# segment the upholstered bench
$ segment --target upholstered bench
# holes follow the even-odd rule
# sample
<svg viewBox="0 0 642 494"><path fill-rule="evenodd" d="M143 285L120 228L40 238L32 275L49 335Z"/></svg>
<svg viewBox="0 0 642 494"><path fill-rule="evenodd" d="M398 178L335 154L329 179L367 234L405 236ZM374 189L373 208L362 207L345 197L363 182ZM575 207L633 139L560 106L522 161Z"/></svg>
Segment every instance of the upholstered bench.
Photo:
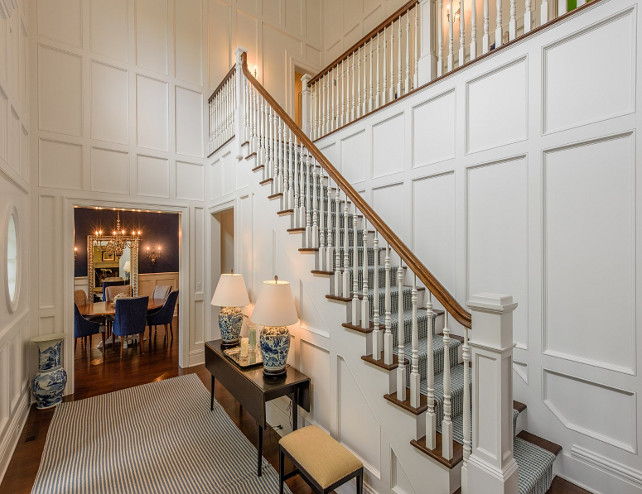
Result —
<svg viewBox="0 0 642 494"><path fill-rule="evenodd" d="M356 477L357 487L357 494L363 494L363 465L354 455L320 428L312 425L297 430L283 437L279 442L279 460L280 494L283 494L285 480L300 473L317 493L322 494L328 493L337 487ZM284 462L286 455L292 462L296 468L288 474L284 474Z"/></svg>

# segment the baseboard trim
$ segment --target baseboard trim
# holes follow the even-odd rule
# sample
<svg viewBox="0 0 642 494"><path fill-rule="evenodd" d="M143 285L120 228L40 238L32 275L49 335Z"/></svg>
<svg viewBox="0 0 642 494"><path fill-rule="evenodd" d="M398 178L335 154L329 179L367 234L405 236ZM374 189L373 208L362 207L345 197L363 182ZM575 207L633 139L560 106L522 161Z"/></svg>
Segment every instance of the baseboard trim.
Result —
<svg viewBox="0 0 642 494"><path fill-rule="evenodd" d="M7 469L27 419L30 406L30 393L28 387L23 393L19 401L10 423L7 428L7 432L0 446L0 484L2 481Z"/></svg>
<svg viewBox="0 0 642 494"><path fill-rule="evenodd" d="M571 455L577 459L592 466L596 467L626 482L642 488L642 472L634 469L577 445L573 445L571 449Z"/></svg>

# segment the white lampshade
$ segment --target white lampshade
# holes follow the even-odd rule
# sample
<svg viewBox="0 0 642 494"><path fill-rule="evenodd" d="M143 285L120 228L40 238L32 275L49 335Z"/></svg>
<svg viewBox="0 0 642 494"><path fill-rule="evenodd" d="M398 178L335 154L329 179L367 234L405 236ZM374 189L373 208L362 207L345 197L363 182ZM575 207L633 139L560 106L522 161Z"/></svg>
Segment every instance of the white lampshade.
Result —
<svg viewBox="0 0 642 494"><path fill-rule="evenodd" d="M244 275L232 273L233 274L221 274L220 278L211 302L211 305L223 307L241 307L249 304L249 300L246 287L243 276Z"/></svg>
<svg viewBox="0 0 642 494"><path fill-rule="evenodd" d="M263 284L257 300L250 320L258 325L277 327L290 325L299 321L291 291L289 282L278 280L266 280Z"/></svg>
<svg viewBox="0 0 642 494"><path fill-rule="evenodd" d="M123 270L128 273L131 271L131 263L130 261L126 261L123 267Z"/></svg>

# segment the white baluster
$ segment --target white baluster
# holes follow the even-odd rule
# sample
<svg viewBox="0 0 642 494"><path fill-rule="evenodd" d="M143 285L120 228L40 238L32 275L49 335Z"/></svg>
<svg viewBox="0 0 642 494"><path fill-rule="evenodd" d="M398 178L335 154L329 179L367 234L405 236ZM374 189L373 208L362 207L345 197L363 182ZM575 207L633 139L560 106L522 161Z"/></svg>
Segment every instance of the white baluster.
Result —
<svg viewBox="0 0 642 494"><path fill-rule="evenodd" d="M499 48L503 42L503 37L502 14L502 0L496 0L496 20L495 43L495 48Z"/></svg>
<svg viewBox="0 0 642 494"><path fill-rule="evenodd" d="M465 11L464 0L460 0L460 17L459 21L460 25L459 50L459 66L461 67L465 62L465 23L464 21L465 17L464 13Z"/></svg>
<svg viewBox="0 0 642 494"><path fill-rule="evenodd" d="M343 298L350 298L349 273L348 274L349 267L349 237L348 233L349 217L349 205L347 196L346 194L344 205L343 232L343 247L344 251L343 278Z"/></svg>
<svg viewBox="0 0 642 494"><path fill-rule="evenodd" d="M272 171L270 176L273 180L273 188L274 188L278 175L277 141L278 135L276 112L270 107L271 123L272 146L270 152L271 167Z"/></svg>
<svg viewBox="0 0 642 494"><path fill-rule="evenodd" d="M380 104L380 94L381 90L380 85L380 33L378 33L377 36L376 57L377 61L376 72L376 87L375 104L375 108L379 108ZM384 62L384 74L385 72L385 60ZM385 49L384 52L385 55ZM385 93L385 87L384 90Z"/></svg>
<svg viewBox="0 0 642 494"><path fill-rule="evenodd" d="M336 105L338 100L336 92L335 69L332 69L330 73L331 75L330 81L331 89L331 94L332 98L331 99L332 115L331 130L335 130L337 127L337 116Z"/></svg>
<svg viewBox="0 0 642 494"><path fill-rule="evenodd" d="M362 71L361 67L361 63L360 48L355 53L357 60L357 73L356 84L357 100L357 104L355 114L356 118L361 117L362 100L361 77Z"/></svg>
<svg viewBox="0 0 642 494"><path fill-rule="evenodd" d="M483 26L482 49L482 54L488 53L489 49L489 0L483 0Z"/></svg>
<svg viewBox="0 0 642 494"><path fill-rule="evenodd" d="M352 80L350 76L350 55L346 59L346 95L345 99L346 103L346 108L345 119L347 125L351 120L350 113L351 115L351 88Z"/></svg>
<svg viewBox="0 0 642 494"><path fill-rule="evenodd" d="M587 0L577 0L576 5L576 7L578 7L582 6L586 4Z"/></svg>
<svg viewBox="0 0 642 494"><path fill-rule="evenodd" d="M410 10L406 14L406 32L405 63L405 79L403 91L404 94L410 90L410 34L411 36L410 27Z"/></svg>
<svg viewBox="0 0 642 494"><path fill-rule="evenodd" d="M361 319L361 328L369 328L370 324L369 312L368 283L369 272L368 239L367 221L364 216L363 223L362 248L363 248L362 271L363 271L362 290Z"/></svg>
<svg viewBox="0 0 642 494"><path fill-rule="evenodd" d="M524 25L524 34L525 34L531 31L532 27L532 14L531 10L532 8L532 4L531 0L525 0L525 4Z"/></svg>
<svg viewBox="0 0 642 494"><path fill-rule="evenodd" d="M439 0L438 6L437 25L438 54L437 69L437 77L440 77L443 73L443 26L442 28L443 20L443 0Z"/></svg>
<svg viewBox="0 0 642 494"><path fill-rule="evenodd" d="M394 70L394 21L391 25L390 34L390 70L389 93L389 101L393 101L395 98L395 93Z"/></svg>
<svg viewBox="0 0 642 494"><path fill-rule="evenodd" d="M347 84L346 79L344 59L341 62L341 111L340 110L341 116L341 124L342 126L347 123L346 106L346 86Z"/></svg>
<svg viewBox="0 0 642 494"><path fill-rule="evenodd" d="M294 177L293 140L293 135L291 130L288 126L288 131L289 139L287 147L288 149L288 182L289 186L287 196L287 204L283 209L293 209L294 205L294 190L295 184Z"/></svg>
<svg viewBox="0 0 642 494"><path fill-rule="evenodd" d="M397 46L398 50L397 61L397 66L398 70L397 75L397 84L395 98L402 96L402 19L403 18L399 17L398 22L398 27Z"/></svg>
<svg viewBox="0 0 642 494"><path fill-rule="evenodd" d="M464 326L464 342L462 346L464 373L463 419L463 452L462 475L462 493L468 492L467 477L467 472L468 460L472 451L471 444L471 391L469 369L469 365L471 358L469 340L469 329Z"/></svg>
<svg viewBox="0 0 642 494"><path fill-rule="evenodd" d="M443 387L443 409L444 413L442 423L442 456L449 461L453 456L453 427L451 417L452 408L451 399L451 382L450 359L450 331L448 327L448 312L444 312L443 346L444 358Z"/></svg>
<svg viewBox="0 0 642 494"><path fill-rule="evenodd" d="M313 202L312 206L313 210L312 219L312 242L311 247L315 248L319 248L319 238L318 215L318 192L317 192L319 180L319 170L316 162L313 162L313 183L312 181L313 189Z"/></svg>
<svg viewBox="0 0 642 494"><path fill-rule="evenodd" d="M335 253L335 257L334 294L337 296L341 296L342 275L341 270L340 245L339 226L340 195L338 184L336 184L335 197L335 205L334 222L333 229L334 227Z"/></svg>
<svg viewBox="0 0 642 494"><path fill-rule="evenodd" d="M319 196L320 208L320 214L319 227L320 235L318 259L320 265L318 269L325 270L326 242L326 234L327 224L325 212L325 195L323 191L324 179L324 171L321 167L320 174Z"/></svg>
<svg viewBox="0 0 642 494"><path fill-rule="evenodd" d="M326 223L327 233L327 245L326 254L325 269L328 271L332 271L333 261L334 257L333 238L333 229L334 227L332 219L332 215L331 210L332 210L331 183L329 176L328 181L326 189L327 209Z"/></svg>
<svg viewBox="0 0 642 494"><path fill-rule="evenodd" d="M549 7L548 2L547 0L543 0L540 9L540 25L543 25L547 23L549 18Z"/></svg>
<svg viewBox="0 0 642 494"><path fill-rule="evenodd" d="M361 115L365 115L367 112L367 91L368 93L367 84L367 77L366 64L367 56L366 45L362 46L363 52L363 87L362 104Z"/></svg>
<svg viewBox="0 0 642 494"><path fill-rule="evenodd" d="M387 61L386 63L387 57L387 43L386 28L384 28L383 33L383 84L381 100L381 105L385 104L387 100Z"/></svg>
<svg viewBox="0 0 642 494"><path fill-rule="evenodd" d="M476 0L473 0L471 10L471 41L469 57L471 61L475 59L477 54L477 36L476 13Z"/></svg>
<svg viewBox="0 0 642 494"><path fill-rule="evenodd" d="M454 19L453 4L453 0L449 0L448 12L449 26L448 50L447 67L449 73L453 68L453 27Z"/></svg>
<svg viewBox="0 0 642 494"><path fill-rule="evenodd" d="M403 288L403 269L401 256L399 256L399 264L397 270L398 308L397 306L398 324L397 330L398 346L397 354L398 356L397 379L397 399L403 401L406 399L406 383L407 371L405 363L405 336L404 313Z"/></svg>
<svg viewBox="0 0 642 494"><path fill-rule="evenodd" d="M418 65L420 57L419 47L420 45L419 19L420 11L419 4L414 9L415 16L414 17L415 22L414 25L414 54L415 62L413 82L413 89L419 86L418 79Z"/></svg>
<svg viewBox="0 0 642 494"><path fill-rule="evenodd" d="M370 85L369 89L368 112L373 112L373 96L374 96L373 92L374 88L373 73L373 43L375 38L371 38L369 43L370 47L369 60L369 81Z"/></svg>
<svg viewBox="0 0 642 494"><path fill-rule="evenodd" d="M384 333L384 364L389 365L393 364L393 336L391 330L391 295L390 291L391 287L390 272L390 249L388 245L386 247L386 253L384 267L385 265L385 315L384 322L385 326Z"/></svg>
<svg viewBox="0 0 642 494"><path fill-rule="evenodd" d="M352 93L351 98L351 116L350 120L353 121L356 119L357 101L356 94L355 94L357 83L355 70L356 62L355 60L356 56L356 51L352 55L352 68L351 89Z"/></svg>
<svg viewBox="0 0 642 494"><path fill-rule="evenodd" d="M411 361L410 384L410 405L413 407L418 408L420 404L420 380L418 354L418 340L417 301L417 292L416 275L414 275L411 299L412 301L412 332L411 336L412 340L412 354Z"/></svg>
<svg viewBox="0 0 642 494"><path fill-rule="evenodd" d="M379 313L379 243L378 232L375 231L373 246L374 248L374 259L373 300L373 337L372 341L373 347L373 358L377 360L381 359L382 345L382 337L379 325L380 318Z"/></svg>
<svg viewBox="0 0 642 494"><path fill-rule="evenodd" d="M427 380L427 402L428 408L426 414L426 447L429 449L435 449L436 445L436 419L434 395L434 358L432 350L433 346L433 334L434 330L432 302L432 294L427 290L428 297L427 306L427 320L428 324L427 333Z"/></svg>
<svg viewBox="0 0 642 494"><path fill-rule="evenodd" d="M359 326L359 293L358 270L359 265L358 254L358 218L356 206L355 206L352 219L353 237L353 265L352 269L353 279L353 284L352 288L353 292L352 305L352 317L351 321L354 326ZM347 228L344 234L347 235Z"/></svg>
<svg viewBox="0 0 642 494"><path fill-rule="evenodd" d="M284 151L284 147L283 145L284 139L282 121L280 115L277 120L278 140L278 150L277 154L278 170L277 178L275 186L273 193L284 193L284 182L285 178L284 169L284 158L282 154Z"/></svg>
<svg viewBox="0 0 642 494"><path fill-rule="evenodd" d="M509 36L509 40L512 41L516 36L517 25L516 16L516 0L510 0L510 5Z"/></svg>
<svg viewBox="0 0 642 494"><path fill-rule="evenodd" d="M299 207L300 185L300 179L301 175L299 167L297 138L295 134L294 139L293 155L294 171L294 192L293 213L294 227L296 228L300 226L299 219L300 212Z"/></svg>
<svg viewBox="0 0 642 494"><path fill-rule="evenodd" d="M558 0L558 13L557 11L558 17L563 15L567 13L567 2L562 0Z"/></svg>
<svg viewBox="0 0 642 494"><path fill-rule="evenodd" d="M310 189L311 185L310 178L311 180L310 171L310 157L309 152L306 148L306 185L305 190L306 208L306 219L305 246L309 248L309 247L313 247L312 235L311 202L310 204L312 191Z"/></svg>

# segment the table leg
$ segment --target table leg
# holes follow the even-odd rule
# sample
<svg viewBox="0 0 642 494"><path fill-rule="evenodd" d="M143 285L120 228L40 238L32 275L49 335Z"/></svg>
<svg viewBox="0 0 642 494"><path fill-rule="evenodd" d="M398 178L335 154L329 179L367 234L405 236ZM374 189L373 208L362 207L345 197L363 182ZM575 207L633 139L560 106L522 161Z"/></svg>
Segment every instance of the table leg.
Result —
<svg viewBox="0 0 642 494"><path fill-rule="evenodd" d="M258 459L257 476L261 477L262 473L262 458L263 436L263 430L262 426L259 425L258 450Z"/></svg>
<svg viewBox="0 0 642 494"><path fill-rule="evenodd" d="M214 400L215 382L215 378L213 374L211 377L211 397L210 410L212 411L214 407Z"/></svg>
<svg viewBox="0 0 642 494"><path fill-rule="evenodd" d="M298 424L298 388L295 388L292 399L292 410L293 426L293 430L297 430Z"/></svg>

